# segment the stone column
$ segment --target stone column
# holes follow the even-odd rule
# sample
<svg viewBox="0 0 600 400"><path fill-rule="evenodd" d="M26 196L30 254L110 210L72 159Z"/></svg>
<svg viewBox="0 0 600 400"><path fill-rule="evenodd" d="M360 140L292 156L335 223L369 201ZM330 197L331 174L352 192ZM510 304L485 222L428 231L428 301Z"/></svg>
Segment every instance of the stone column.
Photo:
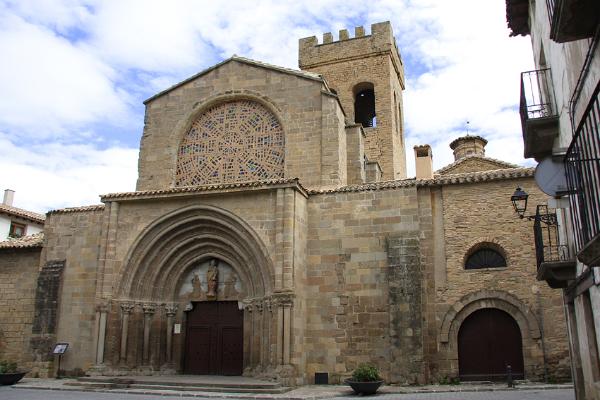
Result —
<svg viewBox="0 0 600 400"><path fill-rule="evenodd" d="M265 337L263 311L263 304L261 300L257 300L255 307L257 312L256 313L258 337L257 336L258 346L256 350L257 362L258 366L262 369L264 366L264 355Z"/></svg>
<svg viewBox="0 0 600 400"><path fill-rule="evenodd" d="M109 306L106 302L105 304L99 304L97 307L97 312L96 314L99 322L98 327L98 334L96 354L96 365L100 365L104 364L105 341L106 335L107 315L109 310Z"/></svg>
<svg viewBox="0 0 600 400"><path fill-rule="evenodd" d="M143 310L144 314L144 325L143 348L143 357L142 361L143 365L148 365L149 361L150 347L150 334L152 319L154 314L156 310L156 304L152 303L147 303L142 305Z"/></svg>
<svg viewBox="0 0 600 400"><path fill-rule="evenodd" d="M283 329L283 364L286 365L290 364L291 342L290 343L291 335L291 327L292 329L291 320L291 310L292 306L291 302L286 302L282 304L283 308L283 316L284 320Z"/></svg>
<svg viewBox="0 0 600 400"><path fill-rule="evenodd" d="M292 313L291 313L293 302L294 293L287 292L283 293L276 293L273 297L277 305L277 364L282 365L287 365L290 363L291 347L291 336L292 325L291 321Z"/></svg>
<svg viewBox="0 0 600 400"><path fill-rule="evenodd" d="M243 336L244 344L243 349L244 371L249 372L251 368L252 364L252 349L253 333L254 335L252 322L253 314L253 308L251 302L245 299L244 304L244 321Z"/></svg>
<svg viewBox="0 0 600 400"><path fill-rule="evenodd" d="M178 304L165 304L165 309L167 317L167 324L166 347L166 358L167 364L172 364L172 350L173 330L173 326L174 318L177 312L178 308Z"/></svg>
<svg viewBox="0 0 600 400"><path fill-rule="evenodd" d="M128 337L129 317L135 306L135 304L130 302L124 302L120 304L122 312L121 340L120 349L120 362L124 364L127 358L127 341Z"/></svg>

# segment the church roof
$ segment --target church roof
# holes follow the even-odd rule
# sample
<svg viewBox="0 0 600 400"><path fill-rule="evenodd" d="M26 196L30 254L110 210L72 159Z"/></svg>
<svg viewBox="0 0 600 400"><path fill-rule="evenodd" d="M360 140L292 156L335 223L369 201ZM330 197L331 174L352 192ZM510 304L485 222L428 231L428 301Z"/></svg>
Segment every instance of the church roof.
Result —
<svg viewBox="0 0 600 400"><path fill-rule="evenodd" d="M171 91L208 73L232 61L236 61L242 63L275 71L317 81L324 81L323 77L319 74L305 71L288 68L266 63L235 55L198 73L154 95L143 102L145 104Z"/></svg>
<svg viewBox="0 0 600 400"><path fill-rule="evenodd" d="M254 181L231 183L202 185L200 186L190 186L178 187L160 190L151 190L130 192L112 193L100 196L102 201L109 201L133 199L153 198L175 194L192 194L204 192L234 191L252 189L262 189L285 186L285 187L296 186L301 192L306 193L306 189L302 186L297 178L287 179L279 179L260 181Z"/></svg>
<svg viewBox="0 0 600 400"><path fill-rule="evenodd" d="M25 219L35 223L41 224L43 225L45 221L45 215L37 213L4 204L0 204L0 213Z"/></svg>
<svg viewBox="0 0 600 400"><path fill-rule="evenodd" d="M100 205L92 205L75 207L71 207L59 209L52 210L47 213L48 215L52 214L63 213L86 212L91 211L100 211L104 209L106 207L102 204L98 204Z"/></svg>
<svg viewBox="0 0 600 400"><path fill-rule="evenodd" d="M354 192L380 190L394 189L413 186L420 187L427 187L460 184L479 183L502 180L525 178L529 178L534 176L535 168L520 168L499 169L495 170L444 175L437 176L432 179L412 179L396 180L345 186L345 187L321 190L312 190L307 193L312 194L317 194L343 192Z"/></svg>
<svg viewBox="0 0 600 400"><path fill-rule="evenodd" d="M473 155L468 155L440 169L435 172L437 174L444 175L451 174L452 170L456 169L460 166L475 161L479 161L489 165L491 167L486 170L491 170L513 168L519 168L519 166L515 164L496 159L483 156L476 154L471 154Z"/></svg>
<svg viewBox="0 0 600 400"><path fill-rule="evenodd" d="M44 238L43 231L35 234L21 237L19 238L12 238L5 241L0 241L0 249L12 249L33 248L42 247Z"/></svg>

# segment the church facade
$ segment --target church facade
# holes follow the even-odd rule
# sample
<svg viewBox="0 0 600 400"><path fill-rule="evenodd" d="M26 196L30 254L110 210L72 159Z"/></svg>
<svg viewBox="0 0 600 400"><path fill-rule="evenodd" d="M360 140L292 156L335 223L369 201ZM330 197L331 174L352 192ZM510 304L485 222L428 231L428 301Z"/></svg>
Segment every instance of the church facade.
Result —
<svg viewBox="0 0 600 400"><path fill-rule="evenodd" d="M328 372L330 382L341 382L360 362L378 365L387 383L439 382L447 378L502 379L509 364L515 377L569 379L569 357L561 295L535 279L536 262L531 225L515 217L509 198L517 185L528 189L531 202L544 203L548 198L535 188L533 170L485 157L485 138L467 135L452 142L456 162L433 172L429 145L414 147L418 178L406 179L402 99L404 84L403 64L389 23L373 24L369 36L359 26L351 39L344 29L338 42L326 33L321 44L315 37L300 39L299 70L286 69L235 56L147 99L136 192L103 194L102 204L48 212L43 235L0 243L0 300L7 306L0 311L0 358L16 359L40 376L53 375L55 367L52 348L57 342L70 344L60 366L69 375L204 374L257 376L293 385L313 383L316 372Z"/></svg>

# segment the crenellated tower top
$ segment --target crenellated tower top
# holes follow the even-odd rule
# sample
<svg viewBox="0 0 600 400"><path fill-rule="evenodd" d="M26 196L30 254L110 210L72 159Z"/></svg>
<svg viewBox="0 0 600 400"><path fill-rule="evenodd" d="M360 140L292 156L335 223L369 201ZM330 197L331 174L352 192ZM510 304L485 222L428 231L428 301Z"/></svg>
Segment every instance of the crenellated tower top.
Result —
<svg viewBox="0 0 600 400"><path fill-rule="evenodd" d="M365 145L365 153L368 160L378 162L382 170L382 178L388 180L406 178L406 167L403 125L402 92L405 86L403 66L390 22L371 24L371 34L367 35L363 26L354 28L354 37L350 37L348 30L344 29L339 31L339 40L334 41L331 32L324 33L321 44L316 36L299 39L299 67L303 70L321 74L338 97L343 107L347 119L363 126L366 134Z"/></svg>

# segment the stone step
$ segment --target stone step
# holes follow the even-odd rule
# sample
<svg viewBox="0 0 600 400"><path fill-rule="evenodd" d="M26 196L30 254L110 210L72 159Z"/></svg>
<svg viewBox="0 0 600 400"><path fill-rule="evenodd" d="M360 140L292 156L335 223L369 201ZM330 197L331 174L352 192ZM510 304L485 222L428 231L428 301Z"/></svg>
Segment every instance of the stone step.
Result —
<svg viewBox="0 0 600 400"><path fill-rule="evenodd" d="M243 378L239 380L231 379L228 381L221 378L195 378L174 377L168 378L156 376L156 377L129 378L111 377L83 377L74 382L65 383L65 385L81 387L91 389L109 389L153 390L162 391L166 390L181 391L213 392L232 393L278 394L291 390L291 388L281 386L279 383L254 380L250 381Z"/></svg>
<svg viewBox="0 0 600 400"><path fill-rule="evenodd" d="M192 392L205 392L228 393L241 393L264 394L280 394L291 390L291 388L279 386L281 387L266 388L221 386L202 386L182 385L168 384L170 385L148 384L136 384L108 383L91 383L82 382L78 383L64 383L67 385L90 389L105 389L109 390L120 389L152 391L153 390L159 391Z"/></svg>

